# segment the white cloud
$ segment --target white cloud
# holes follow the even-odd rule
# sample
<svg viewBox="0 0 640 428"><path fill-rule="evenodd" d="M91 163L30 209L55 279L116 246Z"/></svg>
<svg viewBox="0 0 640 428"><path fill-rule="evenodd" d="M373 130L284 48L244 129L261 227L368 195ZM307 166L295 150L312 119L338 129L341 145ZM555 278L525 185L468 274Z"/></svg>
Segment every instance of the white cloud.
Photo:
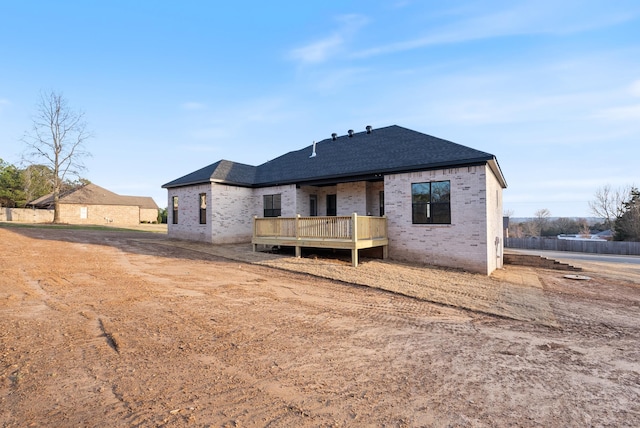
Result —
<svg viewBox="0 0 640 428"><path fill-rule="evenodd" d="M324 39L300 48L295 49L290 53L290 57L303 63L320 63L326 61L331 56L335 54L339 49L343 42L343 39L340 35L336 34Z"/></svg>
<svg viewBox="0 0 640 428"><path fill-rule="evenodd" d="M597 113L594 117L609 120L640 120L640 104L631 105L604 109Z"/></svg>
<svg viewBox="0 0 640 428"><path fill-rule="evenodd" d="M432 28L421 36L406 40L373 47L352 53L351 57L361 58L412 50L437 45L459 43L490 38L532 34L571 34L606 27L630 20L640 14L640 10L616 10L608 7L595 14L584 11L585 6L579 2L542 2L538 0L517 3L507 2L510 7L492 11L477 16L478 9L470 9L466 11L468 18L463 18L446 26Z"/></svg>
<svg viewBox="0 0 640 428"><path fill-rule="evenodd" d="M330 34L325 37L301 47L291 50L289 57L304 64L322 63L335 56L343 50L346 43L360 28L367 24L368 19L361 15L351 14L338 16L336 19L340 24L339 28L335 30Z"/></svg>
<svg viewBox="0 0 640 428"><path fill-rule="evenodd" d="M630 91L633 96L640 97L640 79L635 81L630 85Z"/></svg>

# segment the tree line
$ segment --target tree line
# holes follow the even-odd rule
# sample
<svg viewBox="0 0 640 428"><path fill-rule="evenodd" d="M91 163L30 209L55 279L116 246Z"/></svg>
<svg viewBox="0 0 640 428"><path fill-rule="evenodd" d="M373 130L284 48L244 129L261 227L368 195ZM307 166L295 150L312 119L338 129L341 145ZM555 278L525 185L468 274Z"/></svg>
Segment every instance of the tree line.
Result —
<svg viewBox="0 0 640 428"><path fill-rule="evenodd" d="M551 219L551 212L547 209L540 209L534 213L534 217L524 222L509 225L509 235L513 237L554 237L562 234L571 235L580 235L589 237L594 233L611 230L613 240L620 241L640 241L640 190L634 186L627 186L615 189L608 184L596 190L593 201L588 202L591 213L602 221L590 225L586 219L564 218ZM513 213L506 213L507 218Z"/></svg>
<svg viewBox="0 0 640 428"><path fill-rule="evenodd" d="M43 196L53 193L54 189L54 181L52 169L45 165L32 165L22 168L7 162L0 158L0 207L23 208L29 203ZM60 189L63 194L68 191L73 190L89 183L89 180L82 178L78 178L73 180L67 179L62 181Z"/></svg>

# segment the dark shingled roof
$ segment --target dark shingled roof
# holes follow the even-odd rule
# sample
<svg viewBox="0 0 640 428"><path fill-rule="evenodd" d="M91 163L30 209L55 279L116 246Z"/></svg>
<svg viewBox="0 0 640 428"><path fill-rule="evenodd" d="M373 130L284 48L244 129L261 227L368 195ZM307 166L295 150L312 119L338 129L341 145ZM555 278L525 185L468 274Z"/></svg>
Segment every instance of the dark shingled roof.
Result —
<svg viewBox="0 0 640 428"><path fill-rule="evenodd" d="M494 172L505 188L507 187L495 157L491 154L395 125L373 130L369 133L365 131L338 137L334 140L329 138L316 143L316 157L311 157L312 145L297 151L290 152L256 167L224 161L220 161L163 185L164 189L216 181L232 184L256 187L284 184L321 184L347 180L371 179L382 174L397 173L478 164L490 163Z"/></svg>
<svg viewBox="0 0 640 428"><path fill-rule="evenodd" d="M217 162L200 169L163 185L163 188L177 187L191 185L207 183L213 181L236 185L249 187L254 184L257 167L225 160L221 160Z"/></svg>

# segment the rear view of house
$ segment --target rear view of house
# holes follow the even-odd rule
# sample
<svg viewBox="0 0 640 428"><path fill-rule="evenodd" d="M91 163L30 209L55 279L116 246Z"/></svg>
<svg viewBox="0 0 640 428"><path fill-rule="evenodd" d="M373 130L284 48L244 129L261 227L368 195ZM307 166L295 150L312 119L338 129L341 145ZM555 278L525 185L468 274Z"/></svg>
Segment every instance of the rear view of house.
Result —
<svg viewBox="0 0 640 428"><path fill-rule="evenodd" d="M392 259L452 267L488 274L502 266L503 233L502 220L502 193L506 183L496 158L491 154L395 125L378 129L367 128L361 132L348 131L346 135L333 134L328 138L297 151L289 152L257 167L221 160L163 185L168 191L168 232L171 237L215 243L263 242L256 237L255 218L326 217L324 224L332 224L334 217L368 216L385 218L384 252ZM326 241L334 238L321 236L300 240L300 231L295 231L291 245L314 246L314 239ZM356 227L353 220L346 228L347 239ZM271 232L272 237L283 232Z"/></svg>

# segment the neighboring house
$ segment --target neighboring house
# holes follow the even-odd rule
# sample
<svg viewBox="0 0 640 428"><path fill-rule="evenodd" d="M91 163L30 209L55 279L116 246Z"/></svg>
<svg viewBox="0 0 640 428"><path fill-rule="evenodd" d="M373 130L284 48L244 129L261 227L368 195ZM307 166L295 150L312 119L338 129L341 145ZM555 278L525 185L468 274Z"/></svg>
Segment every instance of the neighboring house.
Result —
<svg viewBox="0 0 640 428"><path fill-rule="evenodd" d="M494 155L395 125L356 133L350 130L347 135L332 137L297 151L290 152L257 167L224 160L219 161L163 185L168 191L168 232L170 237L218 244L252 242L254 217L337 216L362 215L387 216L388 256L392 259L452 267L488 274L502 266L503 233L502 194L506 182Z"/></svg>
<svg viewBox="0 0 640 428"><path fill-rule="evenodd" d="M61 194L59 199L60 213L60 222L74 224L97 224L108 223L124 225L132 225L144 222L156 222L158 217L158 206L151 197L125 196L119 195L94 184L91 183ZM27 204L28 207L53 210L53 194L51 193Z"/></svg>

